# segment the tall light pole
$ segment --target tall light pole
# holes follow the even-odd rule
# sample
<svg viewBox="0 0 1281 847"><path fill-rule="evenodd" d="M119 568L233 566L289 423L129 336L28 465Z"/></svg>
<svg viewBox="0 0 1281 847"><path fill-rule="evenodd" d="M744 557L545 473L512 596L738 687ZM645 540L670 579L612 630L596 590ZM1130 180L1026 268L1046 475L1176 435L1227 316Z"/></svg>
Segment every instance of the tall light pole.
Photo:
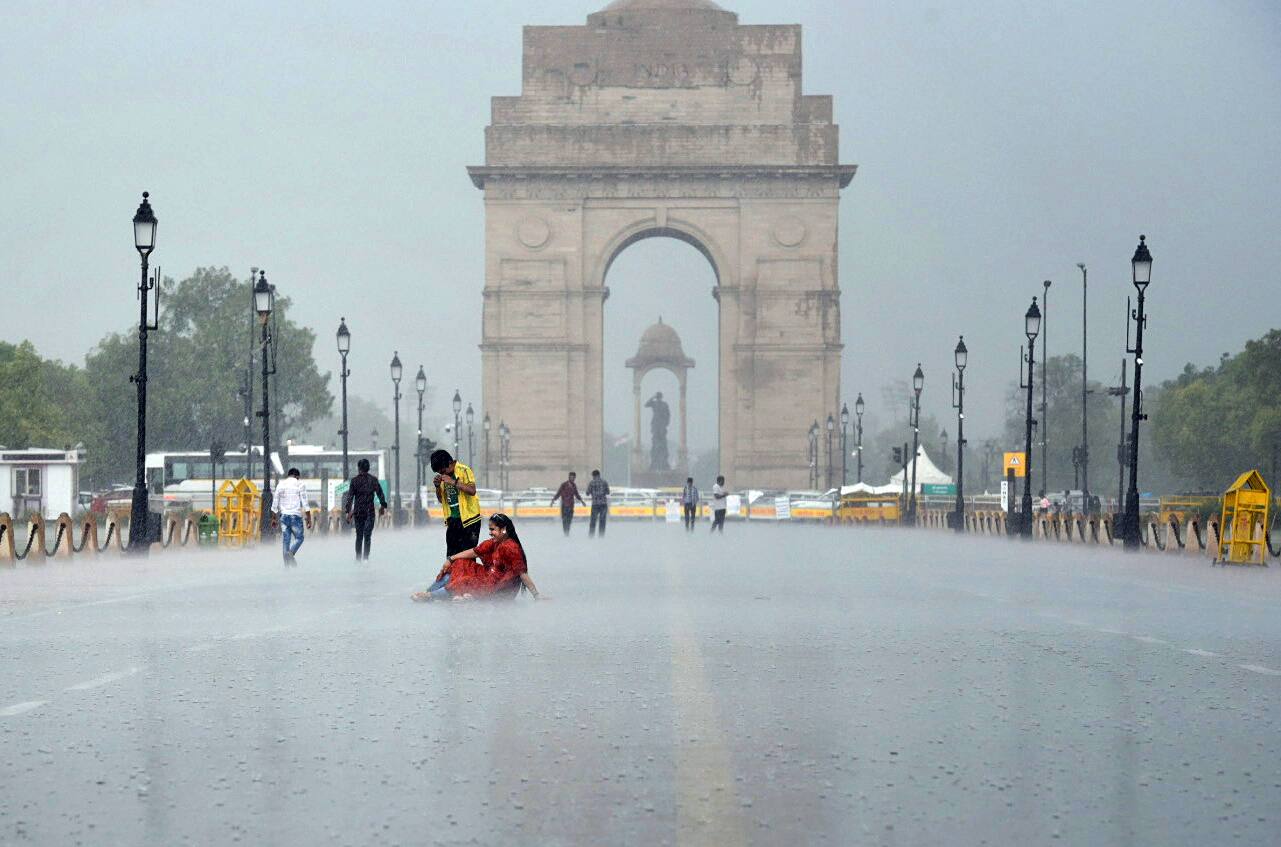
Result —
<svg viewBox="0 0 1281 847"><path fill-rule="evenodd" d="M500 445L500 487L506 493L510 487L510 439L511 431L505 423L500 421L499 429Z"/></svg>
<svg viewBox="0 0 1281 847"><path fill-rule="evenodd" d="M137 411L136 476L132 496L129 541L129 550L134 553L146 553L151 540L148 495L145 474L146 426L147 342L149 330L158 329L158 304L160 291L156 284L148 279L149 256L154 249L156 232L158 222L149 203L149 192L143 192L142 199L133 219L135 247L141 257L141 276L138 289L140 304L139 339L139 368L130 380L136 384ZM148 292L156 287L156 322L152 321L148 313Z"/></svg>
<svg viewBox="0 0 1281 847"><path fill-rule="evenodd" d="M843 402L840 414L841 429L840 444L840 448L842 457L841 470L841 482L842 488L848 484L847 475L847 464L848 455L847 436L850 419L850 415L848 405Z"/></svg>
<svg viewBox="0 0 1281 847"><path fill-rule="evenodd" d="M1146 288L1150 282L1153 259L1145 243L1145 236L1141 235L1139 243L1132 258L1132 281L1138 293L1136 310L1132 316L1136 325L1136 338L1134 347L1127 351L1135 355L1134 380L1134 400L1132 404L1129 452L1129 475L1125 506L1124 547L1129 550L1135 550L1140 546L1141 538L1139 515L1139 493L1137 485L1139 439L1139 424L1147 417L1142 411L1141 374L1143 362L1143 332L1146 321L1144 310Z"/></svg>
<svg viewBox="0 0 1281 847"><path fill-rule="evenodd" d="M1052 282L1048 279L1043 281L1042 318L1041 334L1042 348L1042 377L1041 418L1039 422L1040 427L1042 460L1041 464L1042 484L1040 489L1044 492L1049 492L1048 477L1048 434L1049 428L1047 399L1048 379L1048 293Z"/></svg>
<svg viewBox="0 0 1281 847"><path fill-rule="evenodd" d="M425 475L423 468L423 424L424 398L427 385L427 379L422 365L420 365L415 380L415 386L418 394L417 423L417 432L415 456L416 462L416 476L413 503L414 515L412 523L416 526L421 524L423 520L423 506L421 494Z"/></svg>
<svg viewBox="0 0 1281 847"><path fill-rule="evenodd" d="M857 446L857 482L862 482L863 466L863 429L862 420L865 407L864 401L860 392L857 396L855 407L855 412L857 420L856 430Z"/></svg>
<svg viewBox="0 0 1281 847"><path fill-rule="evenodd" d="M814 420L807 432L808 441L807 446L807 461L809 472L807 485L811 490L816 489L818 484L818 469L817 464L818 448L817 443L819 427L817 420Z"/></svg>
<svg viewBox="0 0 1281 847"><path fill-rule="evenodd" d="M1108 387L1107 392L1109 396L1117 396L1121 397L1120 422L1120 432L1117 447L1118 479L1118 496L1116 506L1116 513L1121 514L1124 508L1125 469L1127 462L1126 439L1125 433L1126 427L1126 397L1130 390L1126 384L1128 361L1123 358L1121 368L1121 382L1119 386Z"/></svg>
<svg viewBox="0 0 1281 847"><path fill-rule="evenodd" d="M957 410L957 437L956 441L957 459L957 476L954 521L954 529L958 532L963 532L965 527L964 516L964 471L963 466L965 441L964 434L964 384L963 379L968 357L968 350L961 335L954 350L954 358L956 373L953 383L953 405Z"/></svg>
<svg viewBox="0 0 1281 847"><path fill-rule="evenodd" d="M399 525L400 521L401 494L400 477L400 431L399 402L402 396L399 390L399 386L403 375L403 367L398 355L398 351L395 351L390 364L390 373L394 388L393 398L394 404L394 436L392 452L395 458L393 467L394 477L394 494L392 514L393 520L393 525Z"/></svg>
<svg viewBox="0 0 1281 847"><path fill-rule="evenodd" d="M274 306L275 289L265 280L265 270L259 270L259 278L254 287L254 303L260 326L260 349L263 408L257 413L262 417L263 431L263 482L260 501L260 538L265 540L273 534L270 522L270 511L272 496L270 484L271 472L269 378L271 374L269 348L272 341L268 325Z"/></svg>
<svg viewBox="0 0 1281 847"><path fill-rule="evenodd" d="M826 435L827 462L826 481L826 488L831 490L833 481L833 438L835 426L835 420L830 412L825 421Z"/></svg>
<svg viewBox="0 0 1281 847"><path fill-rule="evenodd" d="M345 482L351 478L349 466L348 407L347 380L350 374L347 363L347 359L350 349L351 335L345 322L345 317L342 317L336 334L338 351L341 357L340 384L341 384L342 422L340 433L342 440L342 456L343 478Z"/></svg>
<svg viewBox="0 0 1281 847"><path fill-rule="evenodd" d="M459 390L457 388L452 400L452 407L454 414L454 459L460 459L460 414L462 407L462 402Z"/></svg>
<svg viewBox="0 0 1281 847"><path fill-rule="evenodd" d="M1028 350L1026 358L1028 369L1028 376L1026 386L1027 393L1024 471L1024 489L1022 497L1022 515L1019 528L1019 534L1025 537L1031 537L1033 528L1031 487L1032 471L1032 445L1034 368L1035 360L1034 351L1035 341L1040 329L1042 316L1035 296L1031 305L1025 314L1025 334L1028 340Z"/></svg>
<svg viewBox="0 0 1281 847"><path fill-rule="evenodd" d="M1081 475L1080 488L1083 494L1083 507L1086 512L1090 512L1090 505L1088 467L1089 458L1088 439L1088 312L1087 308L1088 294L1088 275L1085 263L1077 263L1082 275L1082 386L1081 443L1077 457Z"/></svg>
<svg viewBox="0 0 1281 847"><path fill-rule="evenodd" d="M914 400L911 408L912 414L913 439L912 452L911 485L909 507L909 524L915 524L917 512L917 456L919 451L920 397L923 386L924 375L919 362L913 376L913 384Z"/></svg>
<svg viewBox="0 0 1281 847"><path fill-rule="evenodd" d="M485 464L484 475L484 482L487 489L490 485L490 443L491 421L489 414L487 412L483 419L482 428L484 435L484 460Z"/></svg>
<svg viewBox="0 0 1281 847"><path fill-rule="evenodd" d="M466 404L465 419L468 429L468 465L474 467L474 420L475 414L471 403Z"/></svg>

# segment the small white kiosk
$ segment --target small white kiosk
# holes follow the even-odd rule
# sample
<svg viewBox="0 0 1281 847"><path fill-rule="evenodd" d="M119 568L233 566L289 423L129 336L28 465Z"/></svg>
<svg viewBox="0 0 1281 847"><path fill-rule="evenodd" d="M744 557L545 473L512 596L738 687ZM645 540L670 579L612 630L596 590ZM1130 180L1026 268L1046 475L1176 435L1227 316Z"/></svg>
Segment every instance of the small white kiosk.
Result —
<svg viewBox="0 0 1281 847"><path fill-rule="evenodd" d="M72 515L76 514L79 483L79 466L82 459L80 451L39 448L11 449L0 447L0 511L8 511L15 521L37 512L49 519L56 519L62 511Z"/></svg>

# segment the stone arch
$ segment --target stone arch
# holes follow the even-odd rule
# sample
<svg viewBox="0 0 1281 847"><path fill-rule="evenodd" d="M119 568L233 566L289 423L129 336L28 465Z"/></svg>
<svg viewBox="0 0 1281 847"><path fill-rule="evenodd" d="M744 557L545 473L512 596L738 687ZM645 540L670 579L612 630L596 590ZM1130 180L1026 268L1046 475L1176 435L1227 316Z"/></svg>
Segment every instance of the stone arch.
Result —
<svg viewBox="0 0 1281 847"><path fill-rule="evenodd" d="M800 26L739 26L736 15L702 0L624 1L609 14L590 15L587 26L525 27L521 95L493 98L484 165L468 169L485 198L486 246L482 355L484 412L512 429L510 476L516 486L551 484L569 468L598 466L603 460L603 313L609 267L628 246L649 237L672 237L699 249L713 267L718 314L717 414L721 467L732 486L805 485L807 428L840 409L840 317L836 246L839 197L856 168L840 164L830 96L802 95ZM750 85L742 85L734 68L753 68Z"/></svg>

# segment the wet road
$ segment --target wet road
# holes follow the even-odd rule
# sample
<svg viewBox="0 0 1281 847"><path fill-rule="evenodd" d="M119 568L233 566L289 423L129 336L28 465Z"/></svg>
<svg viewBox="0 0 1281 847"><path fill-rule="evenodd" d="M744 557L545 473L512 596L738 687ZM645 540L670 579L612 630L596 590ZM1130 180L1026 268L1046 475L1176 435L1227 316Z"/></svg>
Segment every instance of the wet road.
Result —
<svg viewBox="0 0 1281 847"><path fill-rule="evenodd" d="M175 554L141 562L114 558L0 572L0 844L1119 844L1277 844L1281 822L1281 570L1213 570L1205 562L899 531L732 524L723 538L619 522L602 543L535 522L519 526L546 603L414 605L406 597L437 569L444 540L434 531L375 534L373 562L356 566L343 542L311 538L289 570L270 552Z"/></svg>

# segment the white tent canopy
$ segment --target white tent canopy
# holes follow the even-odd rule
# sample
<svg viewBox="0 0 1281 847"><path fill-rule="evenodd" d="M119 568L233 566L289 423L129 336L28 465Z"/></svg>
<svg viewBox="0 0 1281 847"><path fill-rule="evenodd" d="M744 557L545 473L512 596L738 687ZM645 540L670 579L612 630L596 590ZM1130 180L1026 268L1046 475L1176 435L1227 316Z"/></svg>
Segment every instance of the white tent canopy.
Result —
<svg viewBox="0 0 1281 847"><path fill-rule="evenodd" d="M918 446L916 476L917 492L920 493L920 487L925 484L953 484L953 478L939 469L929 458L922 446ZM904 477L904 473L902 469L891 477L889 482L896 486L896 490L902 490ZM909 481L911 478L911 465L909 464L906 470Z"/></svg>

